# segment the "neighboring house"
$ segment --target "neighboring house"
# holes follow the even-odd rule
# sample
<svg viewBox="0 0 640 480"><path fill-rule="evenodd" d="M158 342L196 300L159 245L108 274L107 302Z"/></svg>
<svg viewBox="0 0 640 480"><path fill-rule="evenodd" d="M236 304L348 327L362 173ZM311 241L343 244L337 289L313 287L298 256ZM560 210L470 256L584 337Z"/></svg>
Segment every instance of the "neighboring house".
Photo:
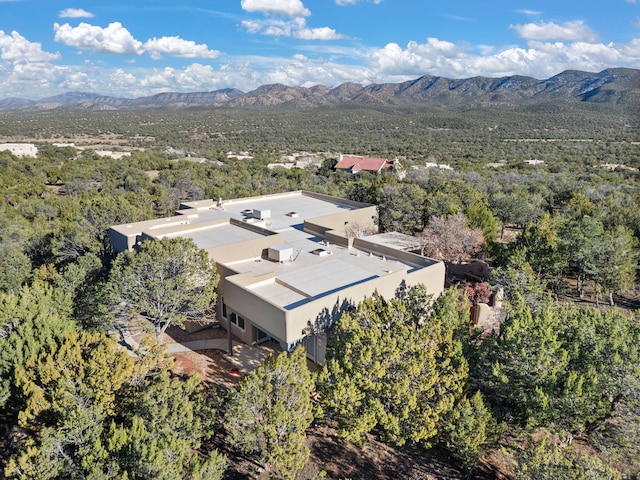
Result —
<svg viewBox="0 0 640 480"><path fill-rule="evenodd" d="M94 150L95 153L100 156L105 157L109 157L115 159L121 159L124 157L130 157L132 152L128 151L124 151L114 152L116 151L97 149L99 150Z"/></svg>
<svg viewBox="0 0 640 480"><path fill-rule="evenodd" d="M220 277L217 293L216 316L220 323L243 341L249 343L275 340L287 351L299 343L304 343L309 358L315 361L323 360L326 345L324 331L338 316L345 307L377 292L386 297L392 297L400 285L424 284L430 293L437 297L444 288L445 267L443 263L407 251L407 236L380 235L362 236L372 229L377 217L376 206L304 191L230 200L206 200L184 203L173 217L114 226L109 229L111 243L117 252L134 248L140 241L170 237L189 237L215 260Z"/></svg>
<svg viewBox="0 0 640 480"><path fill-rule="evenodd" d="M435 162L425 162L425 168L438 168L446 170L453 170L453 168L448 164L439 164Z"/></svg>
<svg viewBox="0 0 640 480"><path fill-rule="evenodd" d="M230 151L228 152L227 153L227 158L230 159L235 159L242 160L251 159L255 158L248 152L246 151L236 152Z"/></svg>
<svg viewBox="0 0 640 480"><path fill-rule="evenodd" d="M3 151L8 150L14 155L19 157L28 156L34 157L37 155L38 149L34 144L26 143L0 143L0 152Z"/></svg>
<svg viewBox="0 0 640 480"><path fill-rule="evenodd" d="M361 171L365 171L379 173L384 170L397 168L399 165L397 161L391 161L385 158L380 158L346 155L341 154L335 168L337 170L348 171L352 173L357 173Z"/></svg>

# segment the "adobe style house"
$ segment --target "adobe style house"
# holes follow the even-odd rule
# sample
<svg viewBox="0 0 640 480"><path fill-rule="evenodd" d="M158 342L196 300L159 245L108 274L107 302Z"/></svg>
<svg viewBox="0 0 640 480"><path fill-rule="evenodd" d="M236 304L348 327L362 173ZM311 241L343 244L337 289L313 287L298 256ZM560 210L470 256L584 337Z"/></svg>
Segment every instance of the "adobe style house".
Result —
<svg viewBox="0 0 640 480"><path fill-rule="evenodd" d="M401 235L364 235L371 230L377 218L377 211L374 205L303 191L222 201L206 200L184 203L173 217L114 226L109 231L111 243L117 252L133 248L138 242L176 236L190 238L215 260L220 275L216 313L219 323L243 341L249 343L274 340L287 350L302 342L306 345L309 358L317 362L324 358L325 345L323 331L350 302L355 304L376 291L387 297L393 296L400 285L424 284L430 294L439 295L444 287L445 268L443 263L406 251L402 243L407 240Z"/></svg>
<svg viewBox="0 0 640 480"><path fill-rule="evenodd" d="M387 169L393 169L398 166L397 161L391 161L385 158L380 158L346 155L341 154L335 168L337 170L347 171L353 173L357 173L361 171L365 171L379 173Z"/></svg>

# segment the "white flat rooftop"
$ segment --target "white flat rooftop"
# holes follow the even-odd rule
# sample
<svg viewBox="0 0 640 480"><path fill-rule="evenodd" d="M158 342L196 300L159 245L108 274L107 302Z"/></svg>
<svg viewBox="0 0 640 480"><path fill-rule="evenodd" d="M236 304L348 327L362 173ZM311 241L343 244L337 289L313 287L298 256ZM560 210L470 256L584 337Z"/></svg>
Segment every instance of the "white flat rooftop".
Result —
<svg viewBox="0 0 640 480"><path fill-rule="evenodd" d="M424 264L420 265L367 252L362 250L334 245L326 245L317 238L299 231L295 240L292 235L286 235L288 243L293 249L293 256L290 261L276 262L263 258L259 259L248 259L226 265L238 273L252 273L256 277L271 273L276 277L270 280L259 282L248 287L254 293L285 309L290 309L308 301L333 293L349 286L354 285L401 270L408 271L429 266L430 262L426 258Z"/></svg>
<svg viewBox="0 0 640 480"><path fill-rule="evenodd" d="M265 220L265 227L276 232L290 227L303 224L304 220L336 213L348 210L354 210L361 207L349 205L345 203L334 202L319 198L298 191L287 193L261 196L222 201L222 207L217 206L217 202L205 201L186 202L182 204L179 213L189 213L190 224L224 218L232 218L240 220L253 217L253 210L270 211L270 217ZM190 215L197 210L197 217Z"/></svg>
<svg viewBox="0 0 640 480"><path fill-rule="evenodd" d="M169 238L179 237L192 239L200 249L207 249L232 244L263 237L263 234L253 230L228 223L225 223L217 225L209 226L205 228L181 231L168 234L165 236ZM197 227L196 223L193 227Z"/></svg>
<svg viewBox="0 0 640 480"><path fill-rule="evenodd" d="M288 193L222 201L207 200L184 203L175 217L112 227L116 231L130 238L145 232L155 237L180 237L192 239L200 248L209 249L266 237L275 233L279 233L278 245L272 248L291 249L291 256L275 261L260 253L237 252L236 261L226 261L225 267L236 273L251 273L255 278L273 275L270 279L246 285L253 293L284 309L292 309L306 302L332 294L342 289L396 272L423 269L433 264L433 260L407 254L396 257L385 257L378 253L327 243L314 234L305 232L303 226L306 220L371 206L367 204L350 203L333 197L317 196L300 192ZM402 249L412 243L409 237L397 235L372 236L372 249L374 244Z"/></svg>
<svg viewBox="0 0 640 480"><path fill-rule="evenodd" d="M211 200L204 200L183 203L175 216L113 226L113 230L125 236L134 236L139 235L143 232L151 232L155 235L163 235L163 229L173 228L178 225L195 225L200 223L233 218L240 221L247 220L253 220L253 210L270 211L270 217L264 220L264 227L273 231L295 227L301 229L305 219L313 218L350 210L355 210L365 205L357 206L342 203L336 198L329 199L319 198L300 191L253 197L223 201L221 206Z"/></svg>

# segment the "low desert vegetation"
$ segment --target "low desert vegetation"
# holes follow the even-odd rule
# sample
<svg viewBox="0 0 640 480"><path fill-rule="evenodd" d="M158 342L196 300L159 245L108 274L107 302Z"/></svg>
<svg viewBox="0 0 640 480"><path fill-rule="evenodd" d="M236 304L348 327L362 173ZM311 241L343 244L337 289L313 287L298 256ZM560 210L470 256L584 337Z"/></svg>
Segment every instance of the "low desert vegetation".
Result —
<svg viewBox="0 0 640 480"><path fill-rule="evenodd" d="M399 107L250 111L214 109L51 115L0 114L3 137L31 137L40 148L38 157L19 157L0 151L0 378L0 467L7 478L58 479L148 478L235 479L241 462L262 478L325 478L321 465L310 471L310 433L324 427L363 453L372 440L398 449L412 447L416 464L433 452L447 452L461 478L630 478L640 473L640 335L638 273L640 226L640 149L637 119L630 111L588 107L453 111ZM114 254L107 235L108 226L169 215L184 201L206 198L232 198L300 189L310 190L378 205L377 230L415 235L426 254L453 264L481 258L492 266L492 275L485 284L453 283L439 299L428 298L420 287L399 289L395 298L372 296L344 313L328 333L327 360L310 372L301 348L272 358L231 388L172 373L171 360L154 340L144 344L135 355L128 355L111 335L119 321L131 315L144 315L160 337L165 328L206 312L217 280L213 261L187 241L155 242L134 253ZM349 174L333 170L339 152L401 159L403 172ZM469 308L486 299L499 287L504 293L506 317L494 333L471 330ZM103 158L90 149L53 146L48 139L103 139L106 134L112 143L141 148L120 159ZM267 164L296 151L313 152L324 159L321 164L300 169L267 168ZM174 284L190 286L185 291L153 283L161 271L175 273ZM212 161L198 164L166 150L169 145ZM253 159L228 159L227 151L250 151ZM451 169L425 168L425 162L451 165ZM145 272L144 285L133 272Z"/></svg>

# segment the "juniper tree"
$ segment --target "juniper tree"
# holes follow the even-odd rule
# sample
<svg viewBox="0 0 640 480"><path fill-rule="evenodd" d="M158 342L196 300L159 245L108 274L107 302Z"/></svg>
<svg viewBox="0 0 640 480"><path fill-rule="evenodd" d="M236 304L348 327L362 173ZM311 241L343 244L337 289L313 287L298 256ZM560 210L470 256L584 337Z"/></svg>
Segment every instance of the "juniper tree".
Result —
<svg viewBox="0 0 640 480"><path fill-rule="evenodd" d="M596 309L578 309L547 304L539 312L534 312L517 296L516 301L511 305L508 319L503 323L499 335L486 341L481 345L479 359L473 377L478 382L486 398L505 418L512 417L523 426L543 426L572 435L605 420L621 401L640 398L640 329L635 319L615 310L603 313Z"/></svg>
<svg viewBox="0 0 640 480"><path fill-rule="evenodd" d="M415 308L415 302L396 299L386 300L377 293L360 303L355 312L344 313L329 335L326 363L318 373L318 386L328 418L336 420L344 437L349 440L361 441L365 434L378 427L387 441L400 445L408 441L429 445L437 434L442 419L454 406L461 394L467 377L467 366L460 343L454 339L454 328L445 325L458 322L437 317L435 309L423 318L418 318L420 310ZM445 295L441 302L452 301L452 297ZM409 292L409 298L420 292L414 290Z"/></svg>
<svg viewBox="0 0 640 480"><path fill-rule="evenodd" d="M293 479L297 471L304 467L309 457L309 450L305 445L306 431L313 419L313 410L311 399L314 387L310 372L307 367L305 350L300 345L290 354L283 352L276 357L270 357L257 369L242 380L237 390L231 393L225 417L225 425L228 432L227 441L233 446L244 452L255 454L277 478Z"/></svg>
<svg viewBox="0 0 640 480"><path fill-rule="evenodd" d="M460 398L455 407L446 417L443 423L442 433L443 443L451 453L463 463L466 467L471 468L475 464L482 453L493 446L500 429L489 407L484 401L481 393L477 391L469 398L464 395Z"/></svg>
<svg viewBox="0 0 640 480"><path fill-rule="evenodd" d="M127 478L131 480L154 478L170 480L191 479L220 480L226 460L216 451L201 451L202 441L213 433L211 426L217 419L216 409L204 394L199 376L184 380L171 376L167 370L145 379L144 375L154 370L149 357L133 358L114 339L102 333L86 333L70 332L55 343L49 345L41 355L31 357L16 373L17 385L24 399L24 405L18 413L19 422L25 433L17 444L5 470L6 477L38 480L57 479L90 479Z"/></svg>
<svg viewBox="0 0 640 480"><path fill-rule="evenodd" d="M71 318L71 303L69 297L62 291L54 288L43 282L36 282L31 286L24 286L15 294L0 294L0 411L4 408L14 411L20 408L16 387L15 373L18 368L23 367L30 357L40 355L48 346L57 342L67 333L75 330L77 326Z"/></svg>

